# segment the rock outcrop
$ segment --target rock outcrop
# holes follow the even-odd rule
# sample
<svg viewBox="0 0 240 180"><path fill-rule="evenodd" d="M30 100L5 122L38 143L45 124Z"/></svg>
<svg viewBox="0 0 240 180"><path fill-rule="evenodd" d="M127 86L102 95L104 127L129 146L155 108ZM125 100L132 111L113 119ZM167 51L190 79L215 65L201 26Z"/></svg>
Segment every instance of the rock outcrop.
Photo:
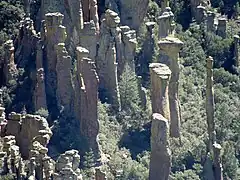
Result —
<svg viewBox="0 0 240 180"><path fill-rule="evenodd" d="M97 69L100 81L100 97L105 97L105 101L113 105L114 109L117 110L121 109L120 101L120 97L118 87L118 82L120 79L125 67L125 64L128 64L133 71L135 70L134 55L135 57L136 46L137 42L136 37L136 31L131 29L127 26L120 26L120 19L117 13L113 11L108 9L105 14L102 20L100 33L99 46L97 55L96 60Z"/></svg>
<svg viewBox="0 0 240 180"><path fill-rule="evenodd" d="M98 102L98 89L99 81L98 76L96 72L96 67L94 61L86 57L88 54L87 50L80 47L77 47L77 66L78 78L80 94L80 103L79 101L80 106L79 111L80 111L79 116L80 114L79 120L80 118L80 132L82 136L86 138L86 141L88 146L88 150L92 149L94 153L96 160L100 158L100 153L98 141L99 126L98 117L98 110L97 106Z"/></svg>
<svg viewBox="0 0 240 180"><path fill-rule="evenodd" d="M8 41L4 43L4 58L2 63L1 61L1 65L3 70L3 76L4 76L3 80L4 84L6 84L10 83L11 80L15 80L16 75L17 77L18 71L15 64L14 59L14 49L13 42L12 40L8 40Z"/></svg>
<svg viewBox="0 0 240 180"><path fill-rule="evenodd" d="M71 72L72 64L72 59L69 55L66 49L65 44L66 43L58 43L55 47L57 55L56 71L57 79L57 92L56 90L58 102L59 109L62 111L63 109L65 113L67 113L71 112L71 110L73 99L73 85Z"/></svg>
<svg viewBox="0 0 240 180"><path fill-rule="evenodd" d="M213 59L212 57L208 57L207 60L207 67L206 65L207 70L207 74L206 89L206 110L207 118L208 130L209 140L209 144L208 148L211 153L213 150L213 145L216 141L215 123L214 118L214 106L215 108L214 99L213 81Z"/></svg>
<svg viewBox="0 0 240 180"><path fill-rule="evenodd" d="M222 167L220 153L221 149L221 145L216 143L216 133L215 128L214 111L215 107L214 100L213 78L213 59L212 57L208 57L207 60L207 67L206 65L207 72L206 91L206 112L207 116L208 134L209 138L208 143L208 150L213 157L213 172L215 179L223 180L223 177Z"/></svg>
<svg viewBox="0 0 240 180"><path fill-rule="evenodd" d="M170 113L171 124L170 125L170 135L173 137L180 137L180 121L181 117L180 110L180 106L178 97L179 75L180 72L178 59L180 50L183 46L183 42L176 38L168 37L159 41L160 54L161 54L165 55L165 59L160 57L160 62L165 64L168 65L172 73L171 76L169 86L169 91Z"/></svg>
<svg viewBox="0 0 240 180"><path fill-rule="evenodd" d="M158 17L157 22L159 27L158 30L159 30L158 35L158 39L164 38L168 36L169 35L173 35L174 33L175 24L174 21L174 14L172 12L170 7L166 7L166 8L162 14Z"/></svg>
<svg viewBox="0 0 240 180"><path fill-rule="evenodd" d="M152 63L149 65L151 77L151 92L152 112L155 113L159 113L167 119L170 120L169 97L169 94L168 96L169 90L169 83L171 75L171 72L168 66L165 65L160 63Z"/></svg>
<svg viewBox="0 0 240 180"><path fill-rule="evenodd" d="M41 109L41 108L46 109L47 109L46 95L45 90L45 80L44 82L45 76L44 70L43 68L39 68L38 70L37 68L36 81L35 88L33 93L33 97L34 107L35 111L37 111Z"/></svg>
<svg viewBox="0 0 240 180"><path fill-rule="evenodd" d="M108 8L118 13L119 16L120 14L121 23L122 25L126 25L135 30L138 31L139 28L147 12L149 0L132 0L128 1L124 0L116 1L118 0L105 0L105 4L106 8Z"/></svg>
<svg viewBox="0 0 240 180"><path fill-rule="evenodd" d="M83 16L84 22L90 22L92 19L94 23L96 28L97 33L99 33L99 24L98 11L97 0L84 0L83 2L82 0L83 8Z"/></svg>
<svg viewBox="0 0 240 180"><path fill-rule="evenodd" d="M11 113L8 121L7 122L5 135L12 135L16 137L16 144L19 146L21 154L24 159L28 159L29 158L31 145L33 138L41 134L41 130L44 130L45 138L47 139L46 142L45 146L46 146L50 138L52 133L45 118L41 117L37 115L31 115L27 114L27 115L22 117L22 115L21 114Z"/></svg>
<svg viewBox="0 0 240 180"><path fill-rule="evenodd" d="M100 35L99 43L98 56L96 60L96 62L100 83L99 87L100 89L100 94L101 96L101 92L107 99L107 103L108 102L113 105L114 109L118 110L121 108L120 101L120 96L118 86L117 64L116 49L116 43L114 40L114 36L110 35L113 33L111 32L116 30L120 22L120 20L116 13L110 10L106 10L105 17L102 21Z"/></svg>
<svg viewBox="0 0 240 180"><path fill-rule="evenodd" d="M200 24L205 22L203 21L205 21L207 16L207 12L206 7L205 7L201 5L200 5L198 6L197 6L196 10L196 14L195 18L197 23Z"/></svg>
<svg viewBox="0 0 240 180"><path fill-rule="evenodd" d="M91 22L84 22L84 27L81 31L81 46L85 48L89 51L89 58L93 59L94 61L97 54L97 43L99 36L98 38L99 33L96 28L94 21L89 21Z"/></svg>
<svg viewBox="0 0 240 180"><path fill-rule="evenodd" d="M215 17L216 16L214 12L208 11L207 14L206 22L207 24L207 31L211 32L215 32L216 30L215 23L214 25Z"/></svg>
<svg viewBox="0 0 240 180"><path fill-rule="evenodd" d="M107 180L107 177L105 172L102 172L100 168L96 168L95 171L95 180Z"/></svg>
<svg viewBox="0 0 240 180"><path fill-rule="evenodd" d="M38 44L41 39L40 35L35 31L33 24L34 24L32 20L28 17L26 18L20 22L19 34L16 39L14 43L15 49L16 50L14 56L15 54L15 60L19 68L24 68L29 64L27 63L31 62L36 59L37 44Z"/></svg>
<svg viewBox="0 0 240 180"><path fill-rule="evenodd" d="M225 17L221 17L219 18L218 19L217 34L219 36L223 38L226 38L227 22L227 19Z"/></svg>
<svg viewBox="0 0 240 180"><path fill-rule="evenodd" d="M144 40L143 44L142 49L138 58L136 59L138 60L137 62L136 71L142 76L143 80L143 85L146 85L150 78L149 65L153 60L154 59L155 51L155 46L157 45L157 41L154 37L154 32L156 24L155 22L149 22L145 23L147 30L146 38Z"/></svg>
<svg viewBox="0 0 240 180"><path fill-rule="evenodd" d="M57 103L57 89L59 84L58 83L57 71L58 53L57 48L59 43L64 43L66 38L66 33L65 28L66 27L62 26L62 21L64 16L60 13L49 13L47 14L46 15L46 43L45 41L46 46L45 49L47 65L46 66L45 76L46 80L45 79L46 85L46 93L47 99L51 99L52 100L48 101L48 106L56 106L58 102ZM58 96L60 97L61 96L61 92L58 91ZM58 99L59 100L61 101L61 99Z"/></svg>
<svg viewBox="0 0 240 180"><path fill-rule="evenodd" d="M170 173L171 169L171 152L169 146L169 139L168 135L169 131L168 120L164 118L161 114L155 113L154 113L152 117L151 134L151 146L150 165L149 176L149 180L157 180L155 179L164 180L168 180L169 178Z"/></svg>
<svg viewBox="0 0 240 180"><path fill-rule="evenodd" d="M69 150L59 156L56 163L56 170L54 174L53 175L53 180L62 180L69 179L78 180L82 180L82 176L80 172L79 166L80 160L80 156L78 155L78 151L74 150Z"/></svg>
<svg viewBox="0 0 240 180"><path fill-rule="evenodd" d="M58 179L72 179L81 180L82 178L79 167L80 159L79 152L75 150L70 150L59 156L58 160L56 162L46 154L49 152L47 146L52 135L52 133L45 119L39 116L26 114L26 117L22 114L11 113L7 121L7 125L4 131L1 131L0 144L0 175L12 174L15 179ZM0 112L2 119L4 115L2 110ZM1 110L5 109L1 108Z"/></svg>
<svg viewBox="0 0 240 180"><path fill-rule="evenodd" d="M190 0L191 10L193 17L195 18L199 15L198 13L199 11L197 10L199 5L200 6L201 6L207 9L211 7L211 3L210 0Z"/></svg>

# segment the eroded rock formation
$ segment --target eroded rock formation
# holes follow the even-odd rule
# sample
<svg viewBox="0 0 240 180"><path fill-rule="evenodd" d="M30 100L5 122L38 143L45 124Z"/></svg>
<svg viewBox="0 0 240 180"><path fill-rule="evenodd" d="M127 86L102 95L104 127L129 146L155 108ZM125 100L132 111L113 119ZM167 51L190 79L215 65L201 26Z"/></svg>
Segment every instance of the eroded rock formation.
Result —
<svg viewBox="0 0 240 180"><path fill-rule="evenodd" d="M82 0L83 8L83 18L85 22L91 22L89 21L93 20L96 28L97 33L99 33L99 24L98 11L97 0L84 0L83 2Z"/></svg>
<svg viewBox="0 0 240 180"><path fill-rule="evenodd" d="M78 180L82 180L82 176L80 172L79 165L80 161L80 157L77 150L69 150L59 156L56 163L56 170L54 174L53 175L53 180L62 180L69 179Z"/></svg>
<svg viewBox="0 0 240 180"><path fill-rule="evenodd" d="M98 110L97 106L98 102L98 89L99 81L98 76L96 72L96 68L95 63L91 59L87 58L88 52L85 48L77 47L77 65L78 79L80 95L80 101L79 103L81 108L78 107L80 112L79 111L80 118L79 116L80 122L80 133L86 138L88 146L88 148L93 150L96 160L100 158L100 153L98 141L99 126L98 117Z"/></svg>
<svg viewBox="0 0 240 180"><path fill-rule="evenodd" d="M200 24L204 22L207 16L207 12L206 7L205 7L201 5L200 5L198 6L197 6L196 10L196 14L195 18L197 23Z"/></svg>
<svg viewBox="0 0 240 180"><path fill-rule="evenodd" d="M199 11L197 10L199 5L200 6L201 6L207 9L211 7L211 3L210 0L190 0L191 10L193 17L195 18L200 15L198 13Z"/></svg>
<svg viewBox="0 0 240 180"><path fill-rule="evenodd" d="M152 115L151 136L151 146L150 165L149 176L149 180L168 180L169 178L170 173L171 169L171 154L169 146L169 136L168 138L169 129L168 120L164 118L161 114L155 113Z"/></svg>
<svg viewBox="0 0 240 180"><path fill-rule="evenodd" d="M158 27L159 25L158 31L159 29L158 37L159 39L167 37L169 35L173 35L174 33L175 24L174 21L174 14L172 12L170 7L166 7L165 11L158 17Z"/></svg>
<svg viewBox="0 0 240 180"><path fill-rule="evenodd" d="M67 51L65 47L65 43L58 43L55 47L55 49L57 53L56 74L57 76L57 92L56 90L58 102L61 111L63 108L65 113L71 112L71 110L73 99L73 85L71 72L72 64L72 60L71 56L69 56Z"/></svg>
<svg viewBox="0 0 240 180"><path fill-rule="evenodd" d="M47 146L52 135L52 133L45 119L39 116L35 115L30 115L28 114L25 116L22 114L11 113L7 121L7 125L3 132L1 128L0 147L0 175L12 174L15 179L48 179L46 180L55 179L71 179L81 180L82 178L79 168L80 159L79 152L75 150L70 150L59 156L57 162L47 155L48 151ZM1 114L3 118L3 111L0 111L0 116Z"/></svg>
<svg viewBox="0 0 240 180"><path fill-rule="evenodd" d="M142 76L143 80L143 85L145 85L149 80L150 79L149 64L153 61L155 53L155 45L157 44L157 40L154 37L154 29L156 25L156 23L154 22L148 22L146 23L145 23L147 30L146 38L145 39L143 43L143 47L141 52L137 59L138 60L137 62L136 71Z"/></svg>
<svg viewBox="0 0 240 180"><path fill-rule="evenodd" d="M113 0L105 0L105 6L110 9L118 13L119 16L120 14L121 23L122 25L126 25L135 30L138 31L139 28L147 12L147 8L148 6L149 0L136 0L132 1L120 0L121 1Z"/></svg>
<svg viewBox="0 0 240 180"><path fill-rule="evenodd" d="M207 19L206 17L207 22L206 20L207 24L207 31L211 32L215 32L216 31L214 22L215 18L215 16L216 16L214 12L208 11L207 14Z"/></svg>
<svg viewBox="0 0 240 180"><path fill-rule="evenodd" d="M96 168L95 171L95 180L107 180L106 173L105 172L101 172L103 171L99 168Z"/></svg>
<svg viewBox="0 0 240 180"><path fill-rule="evenodd" d="M217 34L218 35L223 38L226 38L227 22L227 19L223 17L221 17L219 18L218 19Z"/></svg>
<svg viewBox="0 0 240 180"><path fill-rule="evenodd" d="M3 75L4 77L3 79L4 83L10 83L11 80L15 80L15 79L17 75L18 71L15 64L14 59L14 49L13 42L12 40L8 40L8 41L4 43L4 58L2 63L0 60L0 63L2 67L3 71Z"/></svg>
<svg viewBox="0 0 240 180"><path fill-rule="evenodd" d="M116 110L118 110L121 108L120 101L120 96L118 86L117 66L116 47L116 41L115 43L114 38L111 34L112 30L116 29L120 22L120 20L116 13L110 10L106 10L105 17L102 21L100 35L99 45L98 56L96 60L100 82L100 92L103 92L104 96L107 97L107 102L108 102L113 105Z"/></svg>
<svg viewBox="0 0 240 180"><path fill-rule="evenodd" d="M170 120L169 98L169 94L168 96L169 90L169 83L171 75L171 73L170 69L166 65L159 63L151 63L149 66L150 70L151 80L151 92L152 112L155 113L159 113L165 117L166 119Z"/></svg>
<svg viewBox="0 0 240 180"><path fill-rule="evenodd" d="M178 59L180 50L183 46L183 42L176 38L168 37L159 41L160 54L161 54L165 55L165 59L160 57L160 62L164 63L164 64L168 65L172 73L171 76L169 86L169 92L170 112L171 112L170 117L171 121L170 128L170 135L173 137L180 137L180 121L181 117L180 110L180 106L178 97L179 77L180 70L179 65Z"/></svg>
<svg viewBox="0 0 240 180"><path fill-rule="evenodd" d="M207 73L206 90L206 107L207 121L208 127L209 143L209 147L208 145L209 151L213 152L212 151L213 149L213 145L216 141L215 123L214 118L214 106L215 108L214 99L213 81L213 59L214 58L210 57L208 58L207 59L207 64L206 69L207 67Z"/></svg>
<svg viewBox="0 0 240 180"><path fill-rule="evenodd" d="M16 142L20 149L21 154L24 159L28 159L31 145L33 138L41 133L41 130L44 130L45 133L49 135L45 138L49 139L47 140L47 144L50 138L52 133L48 126L48 124L45 118L35 115L31 115L27 114L27 115L22 117L22 115L21 114L11 113L10 116L9 120L7 121L6 130L6 134L4 135L12 135L16 137Z"/></svg>
<svg viewBox="0 0 240 180"><path fill-rule="evenodd" d="M213 170L214 178L220 180L224 179L223 178L222 166L221 161L220 153L221 149L221 145L216 143L216 133L215 128L214 111L215 107L214 98L213 79L213 59L212 57L208 57L207 60L207 67L206 65L207 72L206 91L206 112L207 116L208 134L209 138L208 143L208 150L213 157Z"/></svg>
<svg viewBox="0 0 240 180"><path fill-rule="evenodd" d="M97 54L97 48L98 34L96 27L94 23L94 21L89 21L91 22L86 22L84 23L84 27L81 32L81 46L85 48L89 51L89 59L90 57L94 61Z"/></svg>

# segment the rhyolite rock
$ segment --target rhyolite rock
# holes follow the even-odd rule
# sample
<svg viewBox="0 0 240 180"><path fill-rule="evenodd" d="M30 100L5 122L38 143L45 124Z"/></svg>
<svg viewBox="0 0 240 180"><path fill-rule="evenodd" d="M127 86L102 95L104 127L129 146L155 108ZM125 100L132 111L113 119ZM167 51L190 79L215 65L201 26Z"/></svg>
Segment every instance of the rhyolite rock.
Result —
<svg viewBox="0 0 240 180"><path fill-rule="evenodd" d="M162 114L155 113L152 115L151 134L151 146L150 163L149 176L149 180L157 180L155 179L164 180L168 180L169 178L170 173L171 169L171 152L169 146L169 124L168 120L161 115Z"/></svg>
<svg viewBox="0 0 240 180"><path fill-rule="evenodd" d="M180 105L178 97L179 81L180 68L179 67L179 53L183 45L183 42L176 38L172 37L166 37L158 42L159 47L160 51L160 54L163 54L165 58L160 58L160 62L166 64L170 69L172 73L171 76L169 84L169 92L170 114L171 123L170 126L170 136L175 137L180 137L180 121L181 117L180 110Z"/></svg>

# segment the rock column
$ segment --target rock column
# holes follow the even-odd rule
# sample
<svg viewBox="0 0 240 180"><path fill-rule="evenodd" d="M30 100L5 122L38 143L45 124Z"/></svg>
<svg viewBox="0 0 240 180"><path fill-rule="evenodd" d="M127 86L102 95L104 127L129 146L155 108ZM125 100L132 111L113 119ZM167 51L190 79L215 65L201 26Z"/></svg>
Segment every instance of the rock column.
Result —
<svg viewBox="0 0 240 180"><path fill-rule="evenodd" d="M97 161L100 157L100 153L98 141L99 126L98 117L98 111L97 107L98 101L98 88L99 80L96 71L96 67L94 61L86 57L83 57L84 55L82 50L79 46L77 49L77 63L78 79L80 80L79 84L80 94L80 129L81 134L86 138L88 146L88 148L93 150L96 159Z"/></svg>
<svg viewBox="0 0 240 180"><path fill-rule="evenodd" d="M168 8L169 6L169 1L167 0L162 0L161 3L161 12L164 12L167 6Z"/></svg>
<svg viewBox="0 0 240 180"><path fill-rule="evenodd" d="M116 46L115 37L112 36L112 29L116 29L120 23L120 19L116 13L110 10L107 10L104 19L102 20L100 36L99 43L98 55L96 61L97 68L100 81L99 90L100 88L100 96L105 97L105 101L106 101L111 104L116 111L119 111L121 108L120 101L120 97L118 85L118 79L117 70L118 66L116 52Z"/></svg>
<svg viewBox="0 0 240 180"><path fill-rule="evenodd" d="M122 55L123 53L122 65L125 66L126 63L128 63L128 64L132 70L133 71L135 71L135 65L134 60L136 49L137 42L136 35L136 31L134 30L128 30L130 31L123 32L122 35L122 43L123 41L122 48ZM117 49L117 51L120 51L121 49ZM118 75L121 76L121 74ZM123 68L124 70L124 66Z"/></svg>
<svg viewBox="0 0 240 180"><path fill-rule="evenodd" d="M169 178L170 173L171 169L171 152L169 146L169 140L168 133L169 131L168 120L164 118L161 114L154 113L152 117L151 134L151 146L150 165L149 176L149 180L168 180Z"/></svg>
<svg viewBox="0 0 240 180"><path fill-rule="evenodd" d="M163 61L164 64L168 65L172 73L170 80L169 87L169 91L170 113L171 124L170 125L170 135L173 137L180 137L180 121L181 117L180 110L180 106L178 97L179 79L179 75L180 71L178 59L180 50L183 46L183 42L176 38L175 38L168 37L164 39L159 41L159 43L160 53L165 55L167 57ZM161 57L160 59L160 63L162 61Z"/></svg>
<svg viewBox="0 0 240 180"><path fill-rule="evenodd" d="M217 35L218 35L223 38L226 38L227 22L227 19L225 18L219 18L218 21L217 31Z"/></svg>
<svg viewBox="0 0 240 180"><path fill-rule="evenodd" d="M98 13L97 0L86 0L82 1L83 3L83 16L84 22L90 22L92 20L94 21L97 33L99 33L99 22L98 22L99 20Z"/></svg>
<svg viewBox="0 0 240 180"><path fill-rule="evenodd" d="M62 26L62 21L64 16L60 13L49 13L45 15L46 23L46 42L45 40L46 45L45 50L47 55L46 58L47 63L46 64L46 68L47 66L45 73L46 81L46 93L47 99L51 99L51 101L48 101L48 106L55 107L56 109L57 105L57 89L58 85L57 78L57 72L56 68L57 64L57 51L55 48L57 47L58 43L64 43L64 42L66 38L65 29L66 28Z"/></svg>
<svg viewBox="0 0 240 180"><path fill-rule="evenodd" d="M95 180L107 180L106 173L101 171L101 169L100 168L96 168L95 171Z"/></svg>
<svg viewBox="0 0 240 180"><path fill-rule="evenodd" d="M223 170L221 161L221 157L220 153L222 148L220 144L214 143L213 146L214 162L213 161L214 168L214 172L215 180L223 180Z"/></svg>
<svg viewBox="0 0 240 180"><path fill-rule="evenodd" d="M174 32L174 20L173 22L174 15L169 7L168 6L162 15L158 17L158 22L159 30L158 37L159 39L167 37L169 35L173 34Z"/></svg>
<svg viewBox="0 0 240 180"><path fill-rule="evenodd" d="M206 89L206 110L207 118L208 130L209 140L209 144L208 148L210 152L213 152L213 145L216 141L215 123L214 120L214 106L215 108L214 99L213 81L213 59L212 57L208 57L207 60L207 67L206 65L207 71Z"/></svg>
<svg viewBox="0 0 240 180"><path fill-rule="evenodd" d="M170 119L169 99L168 92L169 94L169 92L168 88L171 75L171 73L170 69L166 65L159 63L151 63L149 66L150 70L151 80L151 92L152 112L155 113L159 113L165 117L166 119Z"/></svg>
<svg viewBox="0 0 240 180"><path fill-rule="evenodd" d="M91 22L86 22L84 23L84 27L80 34L82 35L80 36L81 42L81 46L87 49L88 49L89 53L89 58L93 59L94 61L97 54L97 34L96 27L94 23L94 21L89 21Z"/></svg>
<svg viewBox="0 0 240 180"><path fill-rule="evenodd" d="M14 49L13 42L12 40L8 40L8 41L4 43L4 60L3 67L4 81L5 83L9 83L9 81L14 80L16 75L17 75L17 70L16 66L14 62Z"/></svg>
<svg viewBox="0 0 240 180"><path fill-rule="evenodd" d="M215 32L215 24L214 26L215 13L210 11L208 11L207 14L207 31L211 32Z"/></svg>
<svg viewBox="0 0 240 180"><path fill-rule="evenodd" d="M34 101L34 105L35 111L37 111L42 108L45 109L47 109L46 97L45 90L45 83L44 81L45 77L44 70L43 68L39 68L37 71L36 78L36 83L33 97Z"/></svg>
<svg viewBox="0 0 240 180"><path fill-rule="evenodd" d="M71 110L73 97L72 98L73 92L73 88L71 72L72 64L72 59L69 55L66 49L65 44L66 43L58 43L55 48L57 53L57 62L56 66L57 82L57 91L58 102L60 110L64 110L64 111L67 115L70 111Z"/></svg>
<svg viewBox="0 0 240 180"><path fill-rule="evenodd" d="M240 63L240 61L239 57L240 59L239 54L239 41L240 39L238 35L235 35L234 38L234 62L235 60L234 65L237 67L239 67Z"/></svg>
<svg viewBox="0 0 240 180"><path fill-rule="evenodd" d="M207 14L206 13L206 8L203 6L199 5L198 7L197 5L196 12L196 17L195 18L197 23L200 24L204 22L206 18Z"/></svg>
<svg viewBox="0 0 240 180"><path fill-rule="evenodd" d="M45 75L43 67L43 48L42 41L39 41L37 44L36 61L36 81L35 88L33 96L34 106L35 111L37 111L42 108L47 109L46 95L45 90Z"/></svg>

